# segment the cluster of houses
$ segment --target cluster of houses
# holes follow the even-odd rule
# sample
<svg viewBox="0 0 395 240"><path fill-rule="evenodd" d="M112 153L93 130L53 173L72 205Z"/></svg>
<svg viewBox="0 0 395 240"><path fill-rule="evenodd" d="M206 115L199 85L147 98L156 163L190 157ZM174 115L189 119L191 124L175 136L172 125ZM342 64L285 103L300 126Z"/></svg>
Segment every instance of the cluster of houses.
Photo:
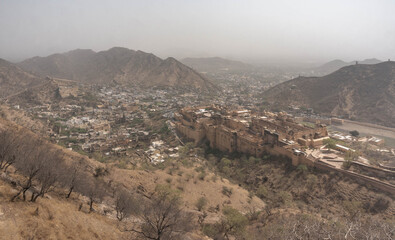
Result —
<svg viewBox="0 0 395 240"><path fill-rule="evenodd" d="M163 161L164 156L176 156L177 150L159 142L160 134L156 132L153 126L157 120L164 120L173 118L174 112L181 107L201 103L200 95L193 93L181 93L167 89L151 89L127 88L119 86L115 87L103 87L95 89L91 88L87 89L95 99L87 104L83 94L70 100L66 98L59 102L39 105L33 103L29 106L23 106L23 110L31 116L48 125L47 134L53 142L59 143L72 150L88 153L99 152L106 156L127 156L136 149L144 150L151 161L155 163ZM18 110L21 108L18 104L18 108L13 108ZM153 120L153 116L158 118Z"/></svg>

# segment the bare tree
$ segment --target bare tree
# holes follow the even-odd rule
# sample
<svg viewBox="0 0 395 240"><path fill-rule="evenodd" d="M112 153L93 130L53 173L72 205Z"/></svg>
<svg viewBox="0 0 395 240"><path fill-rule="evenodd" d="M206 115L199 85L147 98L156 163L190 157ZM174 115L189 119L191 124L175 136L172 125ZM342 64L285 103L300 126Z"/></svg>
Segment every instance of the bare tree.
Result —
<svg viewBox="0 0 395 240"><path fill-rule="evenodd" d="M115 200L115 204L116 216L119 221L121 221L125 218L129 216L133 213L138 213L139 211L139 205L137 202L135 197L124 189L118 189L116 195Z"/></svg>
<svg viewBox="0 0 395 240"><path fill-rule="evenodd" d="M90 212L94 211L93 204L96 202L101 202L104 197L106 193L105 186L104 182L100 179L91 177L85 177L78 186L77 191L89 198L89 202L88 203Z"/></svg>
<svg viewBox="0 0 395 240"><path fill-rule="evenodd" d="M21 193L25 202L26 198L26 192L34 187L35 181L39 172L43 168L44 164L43 158L47 152L43 149L42 142L43 141L39 141L34 144L30 145L25 145L24 149L19 155L16 160L15 165L18 171L22 173L25 177L25 179L19 182L21 189L17 194L12 197L11 201L14 201Z"/></svg>
<svg viewBox="0 0 395 240"><path fill-rule="evenodd" d="M70 198L71 195L73 191L77 188L79 188L76 186L80 184L83 179L82 174L80 170L82 165L80 160L79 162L73 163L71 166L63 168L60 174L59 179L61 186L67 189L67 191L66 198Z"/></svg>
<svg viewBox="0 0 395 240"><path fill-rule="evenodd" d="M59 176L59 171L62 167L63 161L63 154L61 150L52 152L48 152L41 161L42 161L42 169L38 172L37 179L39 183L38 185L38 189L32 191L31 202L35 202L39 196L44 197L44 195L53 189L56 182Z"/></svg>
<svg viewBox="0 0 395 240"><path fill-rule="evenodd" d="M237 210L229 206L225 206L223 210L223 216L220 221L211 226L210 238L219 239L228 239L226 240L232 239L231 235L237 239L244 239L245 231L246 227L248 224L248 218L242 214Z"/></svg>
<svg viewBox="0 0 395 240"><path fill-rule="evenodd" d="M7 171L8 167L15 163L16 157L15 157L17 146L18 148L18 139L16 135L9 130L3 130L0 134L0 170L2 170L5 172Z"/></svg>
<svg viewBox="0 0 395 240"><path fill-rule="evenodd" d="M161 240L168 239L176 239L191 228L191 224L190 217L180 208L181 201L179 196L169 191L161 191L154 194L150 202L145 205L142 210L137 216L143 222L139 228L130 230L136 234L139 237L143 239Z"/></svg>

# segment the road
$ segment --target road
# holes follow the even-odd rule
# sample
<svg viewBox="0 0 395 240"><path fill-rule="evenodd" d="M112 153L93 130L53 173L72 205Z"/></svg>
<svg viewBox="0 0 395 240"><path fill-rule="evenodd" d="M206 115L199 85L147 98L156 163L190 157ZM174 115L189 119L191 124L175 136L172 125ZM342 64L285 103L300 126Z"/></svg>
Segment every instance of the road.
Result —
<svg viewBox="0 0 395 240"><path fill-rule="evenodd" d="M347 121L349 120L345 121L343 125L331 125L330 128L334 130L345 132L350 132L348 131L356 130L362 135L367 135L376 136L384 139L387 145L393 147L395 147L395 130L394 128L382 127L377 125L377 126L370 124L366 125L366 123L362 123L354 121Z"/></svg>

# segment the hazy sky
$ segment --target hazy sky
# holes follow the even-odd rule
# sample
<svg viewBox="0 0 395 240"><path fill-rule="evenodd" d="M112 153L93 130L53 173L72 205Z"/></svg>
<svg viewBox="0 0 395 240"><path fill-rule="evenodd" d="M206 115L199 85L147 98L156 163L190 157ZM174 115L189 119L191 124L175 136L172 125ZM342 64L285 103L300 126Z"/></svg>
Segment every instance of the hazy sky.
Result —
<svg viewBox="0 0 395 240"><path fill-rule="evenodd" d="M38 55L43 56L58 52L63 52L78 48L88 48L96 51L105 50L114 46L119 46L151 52L160 56L193 57L222 56L235 59L256 60L322 61L334 59L352 60L376 57L385 60L389 58L395 59L395 0L238 0L143 0L137 1L129 0L0 0L0 57L14 61Z"/></svg>

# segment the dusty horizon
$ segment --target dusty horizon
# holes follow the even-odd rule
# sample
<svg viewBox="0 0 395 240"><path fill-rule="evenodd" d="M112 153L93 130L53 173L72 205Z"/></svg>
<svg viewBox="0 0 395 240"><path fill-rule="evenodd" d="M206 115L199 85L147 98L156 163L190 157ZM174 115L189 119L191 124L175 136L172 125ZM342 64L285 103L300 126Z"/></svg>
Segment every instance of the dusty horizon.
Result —
<svg viewBox="0 0 395 240"><path fill-rule="evenodd" d="M288 0L278 1L184 1L178 0L166 1L82 1L15 1L5 0L0 3L0 26L4 37L0 38L0 58L15 62L36 56L46 56L56 53L61 53L76 49L90 49L99 52L116 46L153 53L162 58L171 56L179 59L187 57L221 57L253 63L305 63L309 64L322 63L337 59L348 61L376 58L384 61L395 58L395 17L392 13L395 8L395 2L386 0L376 2L351 0L347 1L319 1L307 0L302 3Z"/></svg>

